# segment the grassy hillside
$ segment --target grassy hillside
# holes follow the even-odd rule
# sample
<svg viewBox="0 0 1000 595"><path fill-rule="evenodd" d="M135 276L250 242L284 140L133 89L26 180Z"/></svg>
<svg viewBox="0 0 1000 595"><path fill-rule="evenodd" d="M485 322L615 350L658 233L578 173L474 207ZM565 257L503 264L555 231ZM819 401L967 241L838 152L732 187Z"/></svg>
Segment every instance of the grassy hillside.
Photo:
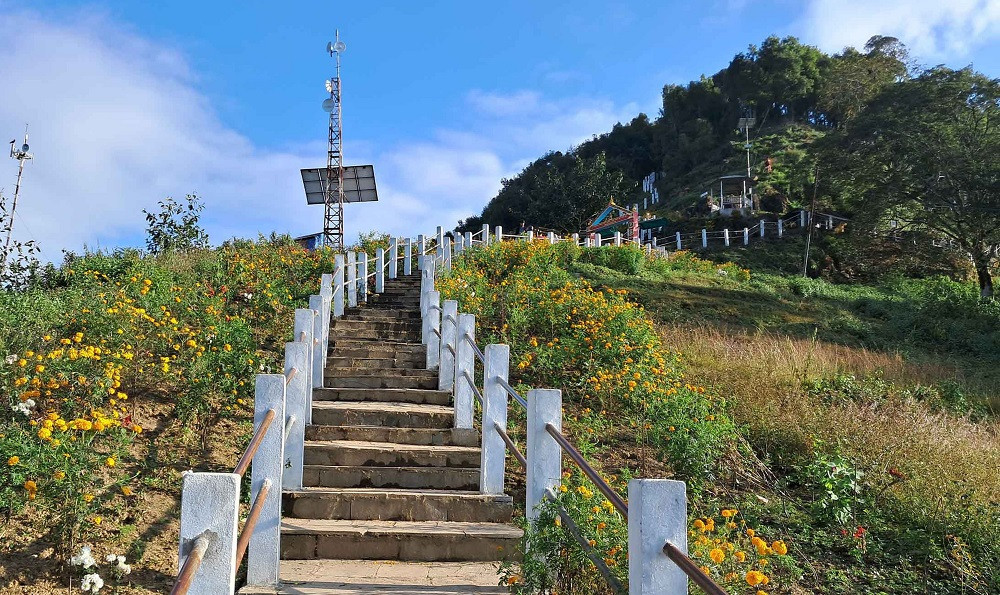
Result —
<svg viewBox="0 0 1000 595"><path fill-rule="evenodd" d="M943 279L892 282L881 286L840 286L716 264L679 252L668 259L648 259L633 248L580 249L539 243L529 248L506 246L471 252L442 291L461 300L463 310L479 314L487 339L511 343L518 381L525 386L563 387L568 431L621 487L629 476L673 476L689 481L692 549L708 571L734 592L911 593L993 592L999 588L1000 536L994 520L1000 508L998 425L991 409L1000 396L996 373L1000 310L979 302L967 287ZM602 581L578 547L557 527L552 512L528 538L539 545L512 582L522 593L548 586L569 593L600 592ZM614 571L621 573L624 534L590 484L569 474L562 499ZM668 379L648 386L645 365L667 371ZM749 571L760 571L770 585L749 584ZM746 543L748 526L768 542ZM602 305L581 321L583 302Z"/></svg>

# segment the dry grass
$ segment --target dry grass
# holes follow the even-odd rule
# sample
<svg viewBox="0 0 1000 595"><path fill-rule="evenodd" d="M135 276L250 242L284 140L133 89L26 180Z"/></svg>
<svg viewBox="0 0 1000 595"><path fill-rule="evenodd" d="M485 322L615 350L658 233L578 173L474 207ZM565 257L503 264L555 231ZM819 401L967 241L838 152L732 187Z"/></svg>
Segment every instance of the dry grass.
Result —
<svg viewBox="0 0 1000 595"><path fill-rule="evenodd" d="M781 337L766 333L724 332L709 326L680 326L663 329L666 344L683 352L692 375L709 384L730 401L735 421L746 428L750 442L766 457L777 462L808 453L820 443L834 444L868 471L871 482L885 490L876 504L892 505L918 523L981 540L997 537L994 520L1000 505L1000 425L995 420L983 422L932 411L928 406L890 390L888 398L877 402L849 401L827 404L803 389L803 379L833 376L842 373L863 376L878 373L898 387L955 379L955 371L944 366L908 363L903 357L827 343ZM900 470L906 477L893 482L888 469Z"/></svg>

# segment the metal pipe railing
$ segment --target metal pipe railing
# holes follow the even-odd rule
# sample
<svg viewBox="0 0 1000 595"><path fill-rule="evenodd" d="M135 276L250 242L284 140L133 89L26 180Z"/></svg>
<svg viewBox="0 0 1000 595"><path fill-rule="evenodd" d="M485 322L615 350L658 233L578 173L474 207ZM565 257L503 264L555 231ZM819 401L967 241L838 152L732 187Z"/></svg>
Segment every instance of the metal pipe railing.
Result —
<svg viewBox="0 0 1000 595"><path fill-rule="evenodd" d="M271 487L271 479L265 479L262 483L259 491L252 505L246 521L238 537L236 561L235 568L239 568L247 548L255 526L259 518L264 502L265 502Z"/></svg>
<svg viewBox="0 0 1000 595"><path fill-rule="evenodd" d="M468 334L464 335L464 340L471 345L475 355L480 362L485 365L485 356L484 354L472 338Z"/></svg>
<svg viewBox="0 0 1000 595"><path fill-rule="evenodd" d="M277 413L273 408L268 410L260 424L256 430L247 448L239 460L234 470L235 474L243 476L247 470L273 420Z"/></svg>
<svg viewBox="0 0 1000 595"><path fill-rule="evenodd" d="M444 347L450 351L453 356L456 356L456 350L449 344L445 344Z"/></svg>
<svg viewBox="0 0 1000 595"><path fill-rule="evenodd" d="M295 415L290 415L285 423L284 430L284 441L287 441L289 433L297 420Z"/></svg>
<svg viewBox="0 0 1000 595"><path fill-rule="evenodd" d="M504 390L517 401L522 407L527 408L527 401L519 394L508 384L506 380L499 376L495 378Z"/></svg>
<svg viewBox="0 0 1000 595"><path fill-rule="evenodd" d="M584 458L581 454L552 423L546 423L545 429L586 475L614 506L623 517L628 518L627 505L617 492L608 484Z"/></svg>
<svg viewBox="0 0 1000 595"><path fill-rule="evenodd" d="M697 564L693 561L678 548L667 541L663 547L664 554L676 565L697 585L708 595L727 595L726 591L700 569Z"/></svg>
<svg viewBox="0 0 1000 595"><path fill-rule="evenodd" d="M598 555L587 539L584 538L580 529L568 512L558 501L557 494L550 488L546 488L546 496L556 503L557 511L562 522L563 527L577 542L614 592L621 594L627 593L627 591L618 579L614 575L602 557Z"/></svg>
<svg viewBox="0 0 1000 595"><path fill-rule="evenodd" d="M172 595L185 595L191 586L192 581L204 558L204 556L211 542L210 534L206 531L197 537L194 542L193 546L180 571L176 582L170 593Z"/></svg>
<svg viewBox="0 0 1000 595"><path fill-rule="evenodd" d="M507 433L498 423L494 422L494 428L513 455L524 468L527 469L527 460Z"/></svg>
<svg viewBox="0 0 1000 595"><path fill-rule="evenodd" d="M297 368L291 368L285 375L285 382L286 386L292 381L298 372Z"/></svg>
<svg viewBox="0 0 1000 595"><path fill-rule="evenodd" d="M473 395L479 403L482 407L484 401L483 396L477 387L473 379L466 370L463 370L462 376L466 379L472 389Z"/></svg>

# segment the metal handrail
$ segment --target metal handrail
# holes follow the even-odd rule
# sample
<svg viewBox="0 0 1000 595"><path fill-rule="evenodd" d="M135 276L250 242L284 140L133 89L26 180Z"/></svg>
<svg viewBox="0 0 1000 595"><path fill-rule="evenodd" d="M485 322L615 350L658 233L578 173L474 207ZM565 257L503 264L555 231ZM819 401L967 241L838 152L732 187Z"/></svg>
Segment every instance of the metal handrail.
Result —
<svg viewBox="0 0 1000 595"><path fill-rule="evenodd" d="M205 554L212 540L211 534L206 530L194 540L193 546L180 571L176 582L170 593L172 595L185 595L191 586L192 581L203 560Z"/></svg>
<svg viewBox="0 0 1000 595"><path fill-rule="evenodd" d="M441 307L435 304L433 304L428 307L431 310L443 311Z"/></svg>
<svg viewBox="0 0 1000 595"><path fill-rule="evenodd" d="M510 386L504 378L498 376L494 379L500 384L502 388L520 404L526 409L527 407L527 401Z"/></svg>
<svg viewBox="0 0 1000 595"><path fill-rule="evenodd" d="M485 366L485 355L472 338L467 333L464 336L465 341L469 343L473 349L474 353L481 363Z"/></svg>
<svg viewBox="0 0 1000 595"><path fill-rule="evenodd" d="M522 466L527 470L527 460L507 433L497 422L494 422L494 428L505 443L507 447Z"/></svg>
<svg viewBox="0 0 1000 595"><path fill-rule="evenodd" d="M726 591L700 569L697 564L693 561L678 548L670 542L666 542L663 547L663 551L672 562L676 565L697 585L708 595L726 595Z"/></svg>
<svg viewBox="0 0 1000 595"><path fill-rule="evenodd" d="M295 415L290 415L285 422L283 436L284 434L284 441L287 441L288 436L292 428L297 420Z"/></svg>
<svg viewBox="0 0 1000 595"><path fill-rule="evenodd" d="M481 393L478 388L477 388L473 379L469 374L467 370L463 370L463 377L467 380L472 390L475 397L482 407L483 403L483 397Z"/></svg>
<svg viewBox="0 0 1000 595"><path fill-rule="evenodd" d="M271 487L271 479L265 479L251 507L250 511L238 538L237 547L237 552L235 568L239 568L260 515L264 503Z"/></svg>
<svg viewBox="0 0 1000 595"><path fill-rule="evenodd" d="M610 487L607 483L585 459L582 455L552 423L546 423L545 429L555 440L585 474L614 506L623 517L628 518L627 505L617 492Z"/></svg>
<svg viewBox="0 0 1000 595"><path fill-rule="evenodd" d="M234 473L243 476L248 468L260 445L276 414L275 408L271 408L267 412L254 434L247 448L239 460L234 470Z"/></svg>
<svg viewBox="0 0 1000 595"><path fill-rule="evenodd" d="M433 328L432 327L431 331L438 336L439 340L441 337L441 333L439 329Z"/></svg>
<svg viewBox="0 0 1000 595"><path fill-rule="evenodd" d="M550 488L546 488L545 494L548 498L556 503L558 513L565 530L574 538L584 551L585 555L592 561L610 587L617 593L626 593L627 591L600 556L596 554L594 549L587 540L583 538L582 533L579 527L561 504L559 504L557 494Z"/></svg>
<svg viewBox="0 0 1000 595"><path fill-rule="evenodd" d="M457 324L457 320L453 315L449 314L447 315L445 315L443 319L445 320L449 320L449 319Z"/></svg>
<svg viewBox="0 0 1000 595"><path fill-rule="evenodd" d="M456 352L453 346L449 344L445 344L445 346L444 347L449 350L452 354L454 356L456 356Z"/></svg>
<svg viewBox="0 0 1000 595"><path fill-rule="evenodd" d="M285 373L285 385L287 386L292 380L296 376L298 369L293 367L292 369Z"/></svg>

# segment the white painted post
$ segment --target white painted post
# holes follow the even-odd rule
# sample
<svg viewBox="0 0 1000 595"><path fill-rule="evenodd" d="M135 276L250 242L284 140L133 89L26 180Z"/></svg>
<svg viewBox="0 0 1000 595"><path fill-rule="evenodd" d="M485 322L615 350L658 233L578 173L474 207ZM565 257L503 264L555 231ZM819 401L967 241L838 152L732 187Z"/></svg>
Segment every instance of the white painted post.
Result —
<svg viewBox="0 0 1000 595"><path fill-rule="evenodd" d="M800 212L800 226L801 228L805 228L807 224L807 215L806 211L802 210Z"/></svg>
<svg viewBox="0 0 1000 595"><path fill-rule="evenodd" d="M426 242L425 238L423 234L419 234L418 237L417 244L418 252L417 257L418 269L423 271L424 267L424 254L426 250Z"/></svg>
<svg viewBox="0 0 1000 595"><path fill-rule="evenodd" d="M593 239L592 241L592 236L589 236L585 238L585 247L589 248L592 247Z"/></svg>
<svg viewBox="0 0 1000 595"><path fill-rule="evenodd" d="M527 240L529 243L534 241L534 231L530 229L527 233Z"/></svg>
<svg viewBox="0 0 1000 595"><path fill-rule="evenodd" d="M457 352L452 352L456 346L458 310L458 302L454 300L444 300L442 309L441 332L441 344L439 364L439 390L452 390L454 386L455 366L455 357Z"/></svg>
<svg viewBox="0 0 1000 595"><path fill-rule="evenodd" d="M645 245L645 252L647 256L651 255L652 252L654 247L652 243Z"/></svg>
<svg viewBox="0 0 1000 595"><path fill-rule="evenodd" d="M730 237L729 230L725 228L724 233L724 241L726 247L730 246Z"/></svg>
<svg viewBox="0 0 1000 595"><path fill-rule="evenodd" d="M473 244L472 232L466 232L465 237L465 243L466 247L470 248L474 245Z"/></svg>
<svg viewBox="0 0 1000 595"><path fill-rule="evenodd" d="M684 482L665 479L631 479L628 485L628 537L629 595L686 595L688 591L688 579L684 572L663 553L664 545L669 542L687 555L687 526L686 487Z"/></svg>
<svg viewBox="0 0 1000 595"><path fill-rule="evenodd" d="M286 343L284 369L286 378L294 368L296 372L286 384L286 416L295 418L290 428L285 446L285 467L282 479L282 488L290 490L302 490L305 427L307 400L309 354L307 344L298 341Z"/></svg>
<svg viewBox="0 0 1000 595"><path fill-rule="evenodd" d="M443 249L442 247L444 239L444 232L442 226L436 226L435 233L437 252L439 256L443 254Z"/></svg>
<svg viewBox="0 0 1000 595"><path fill-rule="evenodd" d="M703 248L707 248L707 230L703 228L702 231L702 246Z"/></svg>
<svg viewBox="0 0 1000 595"><path fill-rule="evenodd" d="M458 232L455 236L455 249L454 254L458 255L462 253L464 249L464 235Z"/></svg>
<svg viewBox="0 0 1000 595"><path fill-rule="evenodd" d="M828 214L827 219L827 228L828 230L832 230L834 226L833 216Z"/></svg>
<svg viewBox="0 0 1000 595"><path fill-rule="evenodd" d="M279 579L281 507L281 483L284 455L285 384L283 375L278 374L258 374L255 379L254 418L254 427L258 428L271 408L276 412L271 425L261 441L251 467L251 503L255 500L264 485L268 482L269 490L247 548L247 585L277 586Z"/></svg>
<svg viewBox="0 0 1000 595"><path fill-rule="evenodd" d="M345 259L343 254L335 254L335 270L332 282L332 288L331 288L333 304L332 308L334 317L342 317L345 312L345 290L344 286L345 280Z"/></svg>
<svg viewBox="0 0 1000 595"><path fill-rule="evenodd" d="M451 267L452 259L452 241L450 237L446 236L444 238L444 252L443 271L450 271Z"/></svg>
<svg viewBox="0 0 1000 595"><path fill-rule="evenodd" d="M317 314L314 318L313 343L311 366L312 375L311 384L312 389L324 387L324 372L326 352L324 339L323 308L323 298L319 296L309 296L309 307ZM309 405L306 417L307 424L311 423L312 401L312 394L310 391Z"/></svg>
<svg viewBox="0 0 1000 595"><path fill-rule="evenodd" d="M374 290L376 294L384 293L385 269L385 251L382 247L376 249L376 262L377 270L376 268L375 288Z"/></svg>
<svg viewBox="0 0 1000 595"><path fill-rule="evenodd" d="M216 595L220 593L233 593L235 589L236 559L236 549L238 533L238 518L241 477L234 473L208 473L196 472L186 474L183 479L181 512L178 568L181 568L194 547L195 540L204 533L210 540L187 594L192 595Z"/></svg>
<svg viewBox="0 0 1000 595"><path fill-rule="evenodd" d="M352 251L348 251L346 256L347 276L347 306L351 308L356 308L358 304L357 297L357 261L356 254Z"/></svg>
<svg viewBox="0 0 1000 595"><path fill-rule="evenodd" d="M360 269L358 283L358 288L360 300L363 302L367 302L368 286L368 256L366 252L362 252L360 260Z"/></svg>
<svg viewBox="0 0 1000 595"><path fill-rule="evenodd" d="M313 365L315 361L316 346L314 340L317 321L317 311L310 309L296 309L294 313L293 341L305 343L307 351L307 368L299 368L299 373L304 374L307 380L304 416L300 418L309 421L311 409L312 391L314 384Z"/></svg>
<svg viewBox="0 0 1000 595"><path fill-rule="evenodd" d="M780 239L783 235L783 220L779 218L777 222L777 229L778 236Z"/></svg>
<svg viewBox="0 0 1000 595"><path fill-rule="evenodd" d="M411 239L408 237L404 239L404 251L403 274L407 276L411 275L412 271L412 244Z"/></svg>
<svg viewBox="0 0 1000 595"><path fill-rule="evenodd" d="M594 234L594 247L601 247L602 243L602 237L599 233L595 233L597 234Z"/></svg>
<svg viewBox="0 0 1000 595"><path fill-rule="evenodd" d="M421 330L421 341L423 345L427 345L429 337L429 318L428 314L429 302L429 295L433 288L433 273L431 267L421 270L420 296Z"/></svg>
<svg viewBox="0 0 1000 595"><path fill-rule="evenodd" d="M546 424L551 423L556 429L561 431L562 423L562 404L561 391L554 389L533 389L528 392L527 397L528 406L526 431L527 433L526 458L528 462L525 512L529 521L534 522L538 517L537 506L545 499L545 491L549 488L556 490L561 481L561 448L552 436L546 431Z"/></svg>
<svg viewBox="0 0 1000 595"><path fill-rule="evenodd" d="M682 250L682 241L681 232L677 231L679 232L676 232L676 240L677 250Z"/></svg>
<svg viewBox="0 0 1000 595"><path fill-rule="evenodd" d="M614 235L614 245L617 246L621 246L622 244L622 236L621 232L617 231L616 231Z"/></svg>
<svg viewBox="0 0 1000 595"><path fill-rule="evenodd" d="M509 345L491 344L485 347L482 427L480 492L487 494L502 494L504 487L506 444L495 429L497 425L506 432L508 395L498 380L507 381L509 370Z"/></svg>
<svg viewBox="0 0 1000 595"><path fill-rule="evenodd" d="M426 369L431 370L436 370L439 368L441 353L441 338L438 334L441 330L440 291L433 290L428 292L427 305L428 310L425 316L425 321L428 326L426 358Z"/></svg>
<svg viewBox="0 0 1000 595"><path fill-rule="evenodd" d="M749 241L749 228L745 227L743 231L743 243L744 245L748 245Z"/></svg>
<svg viewBox="0 0 1000 595"><path fill-rule="evenodd" d="M389 248L389 279L396 279L398 275L398 238L391 238Z"/></svg>
<svg viewBox="0 0 1000 595"><path fill-rule="evenodd" d="M759 225L759 234L762 239L765 235L765 220L761 219Z"/></svg>
<svg viewBox="0 0 1000 595"><path fill-rule="evenodd" d="M490 226L487 224L483 224L482 229L481 241L483 245L488 245L490 242Z"/></svg>
<svg viewBox="0 0 1000 595"><path fill-rule="evenodd" d="M322 303L322 307L319 314L322 324L322 331L320 335L321 343L320 348L322 355L320 370L320 386L323 385L325 358L329 348L329 341L331 321L331 313L333 298L332 291L333 275L329 274L322 274L321 281L320 296L323 298Z"/></svg>
<svg viewBox="0 0 1000 595"><path fill-rule="evenodd" d="M555 233L553 232L548 232L547 237L550 245L555 243Z"/></svg>
<svg viewBox="0 0 1000 595"><path fill-rule="evenodd" d="M579 234L575 233L573 234L572 235L572 239L573 243L575 246L579 246L580 242L579 241Z"/></svg>
<svg viewBox="0 0 1000 595"><path fill-rule="evenodd" d="M503 230L502 226L498 225L496 227L495 225L495 230L494 237L497 242L499 242L503 241Z"/></svg>
<svg viewBox="0 0 1000 595"><path fill-rule="evenodd" d="M456 341L456 352L454 390L454 428L473 429L474 411L474 396L470 384L464 377L466 373L474 379L475 363L475 355L466 338L467 336L475 341L475 315L462 313L458 315L458 323Z"/></svg>

